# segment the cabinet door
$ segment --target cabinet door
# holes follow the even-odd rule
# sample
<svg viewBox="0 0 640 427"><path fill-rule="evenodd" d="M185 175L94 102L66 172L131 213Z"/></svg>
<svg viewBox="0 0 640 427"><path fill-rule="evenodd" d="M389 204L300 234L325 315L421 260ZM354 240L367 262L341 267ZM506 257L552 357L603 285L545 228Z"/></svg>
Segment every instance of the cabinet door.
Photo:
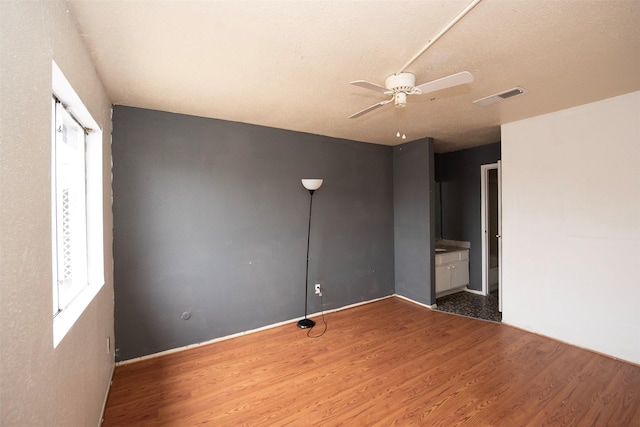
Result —
<svg viewBox="0 0 640 427"><path fill-rule="evenodd" d="M456 288L465 286L469 284L469 273L468 260L464 260L449 264L450 266L450 288Z"/></svg>
<svg viewBox="0 0 640 427"><path fill-rule="evenodd" d="M450 279L449 264L444 265L436 267L436 293L446 290L450 289L451 285L450 284Z"/></svg>

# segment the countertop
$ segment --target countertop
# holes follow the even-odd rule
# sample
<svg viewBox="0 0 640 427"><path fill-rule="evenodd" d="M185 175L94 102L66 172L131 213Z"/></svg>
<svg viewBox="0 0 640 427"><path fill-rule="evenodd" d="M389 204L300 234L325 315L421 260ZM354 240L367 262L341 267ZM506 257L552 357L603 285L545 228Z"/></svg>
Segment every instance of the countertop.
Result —
<svg viewBox="0 0 640 427"><path fill-rule="evenodd" d="M438 250L435 251L436 255L441 254L452 252L462 251L469 250L469 248L457 246L447 245L436 245L436 249L444 249L444 251Z"/></svg>

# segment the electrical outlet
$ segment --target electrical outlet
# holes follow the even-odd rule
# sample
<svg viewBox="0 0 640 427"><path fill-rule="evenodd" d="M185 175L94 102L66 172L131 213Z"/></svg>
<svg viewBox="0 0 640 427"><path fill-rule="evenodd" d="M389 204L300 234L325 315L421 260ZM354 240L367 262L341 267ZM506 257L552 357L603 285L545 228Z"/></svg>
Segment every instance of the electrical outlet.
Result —
<svg viewBox="0 0 640 427"><path fill-rule="evenodd" d="M315 284L315 294L318 295L322 295L321 292L321 285L319 284Z"/></svg>

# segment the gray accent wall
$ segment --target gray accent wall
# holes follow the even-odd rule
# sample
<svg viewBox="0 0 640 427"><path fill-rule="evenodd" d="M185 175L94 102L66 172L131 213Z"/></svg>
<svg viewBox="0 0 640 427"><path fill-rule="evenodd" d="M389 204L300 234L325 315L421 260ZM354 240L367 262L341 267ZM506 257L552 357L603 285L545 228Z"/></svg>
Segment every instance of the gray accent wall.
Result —
<svg viewBox="0 0 640 427"><path fill-rule="evenodd" d="M471 245L469 253L470 284L468 288L482 291L482 238L481 215L481 165L496 163L500 158L501 143L497 142L492 144L448 153L435 155L436 173L436 180L440 183L441 203L442 238L451 240L468 241Z"/></svg>
<svg viewBox="0 0 640 427"><path fill-rule="evenodd" d="M395 285L396 293L415 301L430 305L435 303L435 286L434 245L435 227L434 169L433 139L428 138L407 143L394 147L393 152L394 182L394 203Z"/></svg>
<svg viewBox="0 0 640 427"><path fill-rule="evenodd" d="M309 314L394 294L394 265L393 148L271 128L128 107L116 106L113 113L115 316L117 360L125 360L212 339L303 316L309 193L301 186L300 178L324 178L324 184L313 196L309 273ZM323 306L313 292L315 282L324 287ZM429 296L419 295L421 301Z"/></svg>

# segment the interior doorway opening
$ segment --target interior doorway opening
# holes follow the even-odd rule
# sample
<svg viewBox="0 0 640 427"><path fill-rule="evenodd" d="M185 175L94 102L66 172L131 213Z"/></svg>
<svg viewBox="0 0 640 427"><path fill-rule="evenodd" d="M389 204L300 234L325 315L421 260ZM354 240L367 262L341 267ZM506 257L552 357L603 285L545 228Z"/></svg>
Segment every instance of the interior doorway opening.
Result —
<svg viewBox="0 0 640 427"><path fill-rule="evenodd" d="M501 183L500 162L481 166L481 210L482 232L482 294L488 296L493 293L497 293L499 311L502 312L502 294L501 271L502 267L501 244Z"/></svg>

